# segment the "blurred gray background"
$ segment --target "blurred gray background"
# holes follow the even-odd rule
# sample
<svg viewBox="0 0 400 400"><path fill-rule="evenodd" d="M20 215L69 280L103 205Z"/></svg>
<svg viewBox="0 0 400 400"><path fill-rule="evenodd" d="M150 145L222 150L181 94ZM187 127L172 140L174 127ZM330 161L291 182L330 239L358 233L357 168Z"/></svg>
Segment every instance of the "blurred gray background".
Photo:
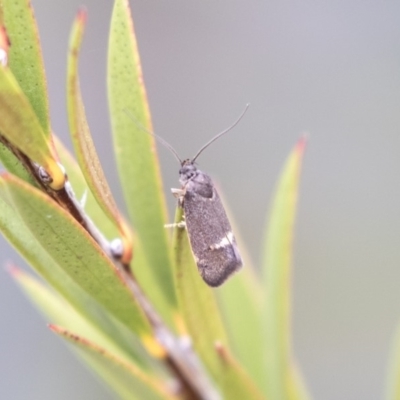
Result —
<svg viewBox="0 0 400 400"><path fill-rule="evenodd" d="M172 144L183 157L191 156L212 136L232 123L248 101L251 109L237 128L206 151L198 163L219 181L255 262L259 263L264 222L277 176L289 152L303 130L311 133L304 164L295 241L293 288L293 331L294 351L314 399L374 400L382 398L390 347L396 325L400 318L400 32L400 3L396 1L232 1L141 1L131 2L155 131ZM0 271L0 399L110 399L114 398L74 357L59 339L47 330L45 322L18 290L6 272ZM118 199L122 203L111 152L105 81L107 39L112 1L86 0L89 18L81 59L81 83L91 129L107 174ZM65 79L67 44L70 27L80 2L33 0L41 37L48 81L53 129L69 144L65 100ZM177 185L177 163L165 149L159 149L165 188L171 212L175 204L168 189ZM1 239L1 259L24 265L14 251Z"/></svg>

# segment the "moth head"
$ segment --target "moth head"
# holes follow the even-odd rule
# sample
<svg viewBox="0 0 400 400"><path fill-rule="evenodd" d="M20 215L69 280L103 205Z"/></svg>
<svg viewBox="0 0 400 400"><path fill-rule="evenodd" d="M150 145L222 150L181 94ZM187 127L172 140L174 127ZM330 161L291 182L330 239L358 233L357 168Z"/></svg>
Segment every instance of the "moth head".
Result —
<svg viewBox="0 0 400 400"><path fill-rule="evenodd" d="M181 161L181 167L179 171L180 179L179 179L181 183L183 185L189 181L189 180L194 178L197 174L197 167L195 166L193 161L189 159L188 159Z"/></svg>

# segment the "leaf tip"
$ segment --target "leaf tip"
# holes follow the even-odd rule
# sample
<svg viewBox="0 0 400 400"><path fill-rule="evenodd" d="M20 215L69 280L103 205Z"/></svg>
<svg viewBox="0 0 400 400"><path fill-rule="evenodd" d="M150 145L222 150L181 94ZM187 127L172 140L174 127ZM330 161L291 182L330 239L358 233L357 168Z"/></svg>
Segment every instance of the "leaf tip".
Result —
<svg viewBox="0 0 400 400"><path fill-rule="evenodd" d="M85 24L87 20L87 8L84 6L80 6L77 13L76 18L77 22L78 22L81 24Z"/></svg>
<svg viewBox="0 0 400 400"><path fill-rule="evenodd" d="M59 327L54 324L49 323L48 325L47 323L47 327L52 331L56 333L59 331Z"/></svg>
<svg viewBox="0 0 400 400"><path fill-rule="evenodd" d="M22 275L23 273L21 269L16 266L16 265L11 263L7 263L5 266L6 271L11 275L11 277L16 279Z"/></svg>
<svg viewBox="0 0 400 400"><path fill-rule="evenodd" d="M309 134L310 133L306 132L302 134L297 143L295 149L296 153L300 154L301 156L304 152L309 139Z"/></svg>

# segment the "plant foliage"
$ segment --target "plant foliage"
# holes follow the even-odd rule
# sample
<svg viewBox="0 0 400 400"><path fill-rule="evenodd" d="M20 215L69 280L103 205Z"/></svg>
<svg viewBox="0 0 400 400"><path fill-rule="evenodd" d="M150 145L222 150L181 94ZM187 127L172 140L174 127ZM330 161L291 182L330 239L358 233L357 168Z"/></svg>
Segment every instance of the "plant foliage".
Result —
<svg viewBox="0 0 400 400"><path fill-rule="evenodd" d="M0 68L0 159L8 171L0 175L0 228L4 236L22 255L44 282L14 267L10 269L12 276L31 300L51 322L50 329L71 344L78 354L122 399L260 399L289 400L310 398L295 366L290 346L290 300L291 246L301 163L306 141L302 137L289 157L277 186L265 241L265 255L261 280L247 256L245 268L219 289L210 289L199 277L185 230L175 228L171 239L163 226L168 221L154 138L144 134L142 126L151 131L151 119L128 0L115 0L109 34L107 83L114 150L129 217L126 221L115 204L94 147L79 87L78 70L79 55L86 19L84 9L77 14L70 37L66 91L70 132L75 149L76 161L51 131L45 74L36 24L29 0L2 0L0 10L2 60ZM74 193L82 194L86 189L89 193L86 205L82 206ZM139 121L134 125L125 111L130 110ZM182 220L182 210L177 208L176 221Z"/></svg>

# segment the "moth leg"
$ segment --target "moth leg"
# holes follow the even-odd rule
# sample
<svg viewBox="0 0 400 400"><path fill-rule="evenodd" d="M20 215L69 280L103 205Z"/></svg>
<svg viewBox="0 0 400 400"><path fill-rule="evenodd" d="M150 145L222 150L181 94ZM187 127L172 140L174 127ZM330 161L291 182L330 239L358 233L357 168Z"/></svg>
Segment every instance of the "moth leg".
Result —
<svg viewBox="0 0 400 400"><path fill-rule="evenodd" d="M179 199L183 197L186 193L186 188L179 188L181 189L175 188L171 188L171 191L174 197Z"/></svg>
<svg viewBox="0 0 400 400"><path fill-rule="evenodd" d="M174 197L178 199L178 203L180 207L183 207L183 203L184 197L186 193L186 187L184 187L180 189L172 188L171 187L171 191Z"/></svg>

